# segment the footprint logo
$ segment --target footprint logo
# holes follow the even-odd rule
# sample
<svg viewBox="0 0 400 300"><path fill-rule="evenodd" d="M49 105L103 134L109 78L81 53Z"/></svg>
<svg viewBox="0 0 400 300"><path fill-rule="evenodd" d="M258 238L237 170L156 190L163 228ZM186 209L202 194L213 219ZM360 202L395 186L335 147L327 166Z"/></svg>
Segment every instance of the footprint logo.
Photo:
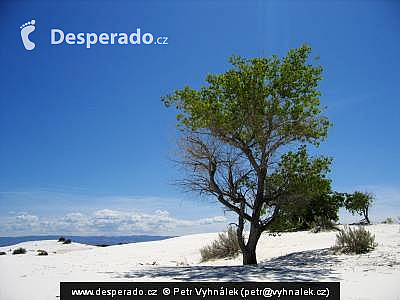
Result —
<svg viewBox="0 0 400 300"><path fill-rule="evenodd" d="M29 39L29 34L35 30L35 25L34 27L35 21L36 20L32 20L32 21L26 23L21 26L20 25L21 31L21 35L23 43L27 51L28 50L33 50L35 47L35 43L31 42Z"/></svg>

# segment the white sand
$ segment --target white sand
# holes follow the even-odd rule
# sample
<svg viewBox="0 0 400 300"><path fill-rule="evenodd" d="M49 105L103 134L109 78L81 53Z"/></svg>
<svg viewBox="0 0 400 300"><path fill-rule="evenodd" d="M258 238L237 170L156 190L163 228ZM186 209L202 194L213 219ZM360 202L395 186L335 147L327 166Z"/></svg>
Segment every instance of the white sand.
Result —
<svg viewBox="0 0 400 300"><path fill-rule="evenodd" d="M27 242L12 246L1 247L0 251L6 251L7 255L0 256L0 299L15 300L25 299L50 300L59 299L59 282L66 281L245 281L341 281L341 299L373 299L400 300L400 225L382 225L368 226L368 229L376 235L378 246L372 253L360 255L334 255L327 249L335 243L336 232L324 232L316 234L307 232L286 233L275 237L263 234L258 245L257 252L259 263L257 267L241 266L241 256L234 259L225 259L199 264L200 258L199 249L216 239L217 233L191 235L159 241L119 245L102 248L73 243L68 245L61 244L56 241L43 241ZM9 250L19 247L27 248L27 253L23 255L12 255ZM37 256L37 249L47 250L49 256Z"/></svg>

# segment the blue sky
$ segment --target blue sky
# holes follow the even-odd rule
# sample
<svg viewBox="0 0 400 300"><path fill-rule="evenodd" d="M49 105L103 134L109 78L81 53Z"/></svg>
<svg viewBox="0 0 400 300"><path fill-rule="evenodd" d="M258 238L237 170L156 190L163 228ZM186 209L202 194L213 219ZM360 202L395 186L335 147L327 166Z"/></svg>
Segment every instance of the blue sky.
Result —
<svg viewBox="0 0 400 300"><path fill-rule="evenodd" d="M207 73L222 73L230 67L226 60L232 53L248 57L258 56L283 55L290 49L308 43L324 68L324 79L320 84L322 104L327 106L326 114L334 124L327 139L316 152L334 157L331 175L334 188L339 191L351 191L359 189L376 193L376 203L371 212L372 220L378 221L386 217L400 215L400 161L399 88L400 4L395 1L212 1L118 1L2 1L0 5L1 35L0 63L0 235L47 234L180 234L219 230L224 228L232 217L211 199L200 199L197 195L184 193L172 184L179 175L179 170L172 161L176 141L175 112L163 106L159 97L185 85L200 87ZM98 43L87 49L84 45L50 44L50 29L60 29L65 33L133 33L138 28L155 36L168 36L168 45L103 45ZM37 45L31 52L24 49L19 26L34 19L36 28L28 37ZM358 218L341 213L342 222L354 221Z"/></svg>

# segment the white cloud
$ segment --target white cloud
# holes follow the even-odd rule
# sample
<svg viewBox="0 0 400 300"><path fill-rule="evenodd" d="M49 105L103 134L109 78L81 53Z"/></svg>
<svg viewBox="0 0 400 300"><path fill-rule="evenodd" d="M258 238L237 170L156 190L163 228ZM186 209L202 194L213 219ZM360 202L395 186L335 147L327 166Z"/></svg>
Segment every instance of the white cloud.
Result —
<svg viewBox="0 0 400 300"><path fill-rule="evenodd" d="M226 217L222 216L215 216L217 217L209 218L200 219L199 222L200 225L207 224L211 224L215 223L226 222Z"/></svg>
<svg viewBox="0 0 400 300"><path fill-rule="evenodd" d="M87 214L79 212L69 213L60 217L41 217L30 214L19 214L9 217L4 221L0 221L0 225L5 230L1 234L23 235L28 234L59 234L94 235L98 234L115 235L148 234L152 234L175 235L189 229L192 231L203 232L205 226L226 223L227 219L223 216L218 216L191 220L174 218L167 210L156 210L152 213L131 212L107 209L103 209Z"/></svg>
<svg viewBox="0 0 400 300"><path fill-rule="evenodd" d="M39 233L43 233L42 230L47 230L51 227L51 223L45 220L41 220L38 216L27 213L20 213L2 220L0 227L4 232L0 232L0 234L5 235L6 232L9 232L13 234L31 234L35 232Z"/></svg>
<svg viewBox="0 0 400 300"><path fill-rule="evenodd" d="M97 218L102 219L117 219L121 217L122 212L117 211L109 209L102 209L104 210L99 210L94 212L94 216Z"/></svg>
<svg viewBox="0 0 400 300"><path fill-rule="evenodd" d="M163 216L169 216L169 212L164 210L156 210L155 213L156 215Z"/></svg>
<svg viewBox="0 0 400 300"><path fill-rule="evenodd" d="M65 192L62 188L61 191L47 191L39 190L20 192L0 192L0 235L27 235L39 233L44 234L77 234L81 235L92 234L133 234L140 233L176 235L224 230L230 221L223 222L212 217L225 214L224 210L216 201L207 199L198 200L192 197L173 198L148 196L140 197L115 195L107 197L88 194L84 191ZM38 218L36 226L28 225L29 221L21 217L19 221L14 218L18 215L34 215ZM18 224L18 231L14 228Z"/></svg>
<svg viewBox="0 0 400 300"><path fill-rule="evenodd" d="M66 215L61 219L64 220L66 222L78 222L87 221L87 217L81 213L70 213Z"/></svg>
<svg viewBox="0 0 400 300"><path fill-rule="evenodd" d="M34 224L38 222L39 220L38 216L26 214L21 214L23 215L17 215L15 218L18 223L27 223Z"/></svg>

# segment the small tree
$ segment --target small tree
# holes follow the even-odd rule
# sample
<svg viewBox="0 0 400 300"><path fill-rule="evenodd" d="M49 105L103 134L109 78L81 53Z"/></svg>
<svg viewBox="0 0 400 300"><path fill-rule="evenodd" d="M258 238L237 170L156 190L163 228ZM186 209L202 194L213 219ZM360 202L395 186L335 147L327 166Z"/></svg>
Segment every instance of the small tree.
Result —
<svg viewBox="0 0 400 300"><path fill-rule="evenodd" d="M303 145L296 153L290 152L282 156L282 159L274 173L268 177L267 185L272 193L278 189L285 192L286 198L291 201L280 201L280 210L276 218L269 225L267 230L274 231L280 231L305 229L309 229L315 225L322 227L328 227L332 222L338 220L338 211L342 201L342 195L331 191L331 180L327 178L331 161L331 158L321 157L311 158L307 153L306 149Z"/></svg>
<svg viewBox="0 0 400 300"><path fill-rule="evenodd" d="M336 192L330 192L328 193L319 195L313 198L303 198L302 200L289 203L286 205L282 205L278 215L268 228L269 231L277 232L286 231L318 229L328 229L334 227L334 222L339 221L339 209L341 206L342 200L341 194Z"/></svg>
<svg viewBox="0 0 400 300"><path fill-rule="evenodd" d="M369 209L372 204L374 200L374 196L372 193L356 191L352 194L347 194L346 199L344 205L347 210L354 215L354 214L358 214L364 216L364 219L367 224L370 224L369 215Z"/></svg>
<svg viewBox="0 0 400 300"><path fill-rule="evenodd" d="M257 264L256 247L261 234L278 215L281 203L287 203L300 198L297 194L288 193L286 186L268 185L269 176L273 173L282 156L291 145L309 143L316 145L326 137L330 123L321 113L318 86L321 77L322 67L308 64L308 58L311 51L310 46L304 45L300 48L290 50L285 58L280 59L276 56L247 59L233 55L230 61L234 67L221 75L207 75L207 85L197 90L190 87L186 87L162 98L167 106L174 106L180 111L177 116L178 124L182 131L182 157L181 162L190 171L181 183L191 191L214 196L223 205L238 216L237 233L239 245L243 254L243 264ZM245 224L249 224L249 234L244 238ZM264 210L269 214L263 215Z"/></svg>

